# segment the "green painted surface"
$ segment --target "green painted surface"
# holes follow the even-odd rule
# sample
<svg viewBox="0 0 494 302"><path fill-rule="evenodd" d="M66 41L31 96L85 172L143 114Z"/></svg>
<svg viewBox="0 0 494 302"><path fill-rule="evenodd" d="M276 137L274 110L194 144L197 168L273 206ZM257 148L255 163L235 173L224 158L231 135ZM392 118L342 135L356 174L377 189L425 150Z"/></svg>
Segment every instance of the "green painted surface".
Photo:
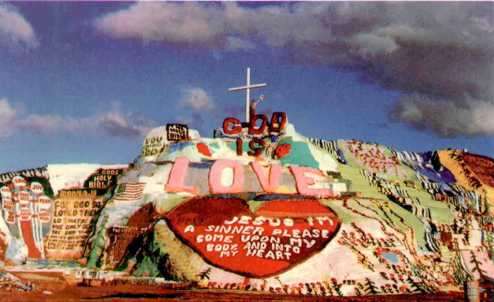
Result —
<svg viewBox="0 0 494 302"><path fill-rule="evenodd" d="M280 139L279 144L291 144L291 151L285 156L280 160L283 165L296 165L310 167L318 169L319 165L311 153L307 143L294 141L289 137Z"/></svg>

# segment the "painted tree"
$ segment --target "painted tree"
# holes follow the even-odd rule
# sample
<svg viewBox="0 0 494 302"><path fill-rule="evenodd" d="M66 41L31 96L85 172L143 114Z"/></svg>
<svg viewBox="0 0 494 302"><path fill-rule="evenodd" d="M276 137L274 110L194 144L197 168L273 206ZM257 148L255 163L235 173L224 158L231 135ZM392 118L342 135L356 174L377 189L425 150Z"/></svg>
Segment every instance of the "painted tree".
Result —
<svg viewBox="0 0 494 302"><path fill-rule="evenodd" d="M144 248L136 249L128 256L136 259L137 263L136 268L132 271L132 275L137 276L142 276L149 272L156 277L162 277L168 280L181 281L180 276L175 271L170 261L169 253L168 253L166 245L163 245L157 237L155 232L150 232L140 237L140 245Z"/></svg>
<svg viewBox="0 0 494 302"><path fill-rule="evenodd" d="M463 285L465 281L466 282L472 280L472 277L470 273L465 269L461 260L461 257L459 252L457 251L454 256L452 260L453 274L453 278L455 282L456 285Z"/></svg>
<svg viewBox="0 0 494 302"><path fill-rule="evenodd" d="M198 276L201 280L209 280L210 278L210 274L212 269L210 267L205 270L199 273Z"/></svg>
<svg viewBox="0 0 494 302"><path fill-rule="evenodd" d="M89 260L87 266L89 268L96 268L102 266L102 255L103 257L106 241L106 225L108 221L108 216L104 215L100 224L95 227L99 227L92 242L92 248L89 256Z"/></svg>
<svg viewBox="0 0 494 302"><path fill-rule="evenodd" d="M481 276L485 274L486 272L481 268L481 264L479 260L477 258L473 251L470 251L470 257L471 255L470 264L473 264L472 273L476 273L480 275Z"/></svg>
<svg viewBox="0 0 494 302"><path fill-rule="evenodd" d="M494 255L494 235L492 232L484 231L485 236L485 240L483 241L483 245L486 246L487 249L489 253L489 257L493 257L491 256Z"/></svg>
<svg viewBox="0 0 494 302"><path fill-rule="evenodd" d="M422 281L416 281L410 276L408 276L408 278L406 280L410 287L413 292L428 293L433 291L429 286Z"/></svg>
<svg viewBox="0 0 494 302"><path fill-rule="evenodd" d="M367 277L365 280L364 287L364 291L366 295L375 295L380 293L380 292L374 281Z"/></svg>
<svg viewBox="0 0 494 302"><path fill-rule="evenodd" d="M339 296L343 296L343 293L341 291L341 285L343 285L337 282L336 278L332 278L331 281L331 283L332 287Z"/></svg>
<svg viewBox="0 0 494 302"><path fill-rule="evenodd" d="M333 296L334 294L333 289L332 291L332 287L330 283L326 281L323 281L323 284L327 291L327 296Z"/></svg>

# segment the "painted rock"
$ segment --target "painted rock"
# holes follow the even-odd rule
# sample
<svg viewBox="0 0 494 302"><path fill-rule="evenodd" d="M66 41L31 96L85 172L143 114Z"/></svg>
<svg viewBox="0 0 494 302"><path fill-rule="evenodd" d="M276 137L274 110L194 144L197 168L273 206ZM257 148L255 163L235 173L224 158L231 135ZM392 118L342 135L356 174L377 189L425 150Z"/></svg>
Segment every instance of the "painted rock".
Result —
<svg viewBox="0 0 494 302"><path fill-rule="evenodd" d="M204 260L210 264L235 273L250 277L260 278L270 276L283 272L309 258L327 245L335 235L341 224L339 219L333 211L314 198L264 201L254 212L245 200L240 198L198 197L181 204L166 215L166 219L169 226L178 238L202 256Z"/></svg>

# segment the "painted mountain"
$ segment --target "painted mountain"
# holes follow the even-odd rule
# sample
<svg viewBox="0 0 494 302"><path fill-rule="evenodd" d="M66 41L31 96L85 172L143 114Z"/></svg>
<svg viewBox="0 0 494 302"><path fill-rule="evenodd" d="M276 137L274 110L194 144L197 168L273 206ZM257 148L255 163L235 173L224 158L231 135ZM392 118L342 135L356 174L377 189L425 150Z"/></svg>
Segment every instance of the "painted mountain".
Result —
<svg viewBox="0 0 494 302"><path fill-rule="evenodd" d="M226 119L222 127L214 131L214 138L204 138L184 125L173 124L153 129L145 139L141 155L129 165L55 165L1 174L0 256L3 262L0 291L21 291L51 294L58 290L29 280L25 272L60 272L67 284L91 286L129 282L158 286L185 286L209 291L220 289L229 291L262 292L278 295L342 296L401 295L464 292L464 285L494 278L494 231L492 218L494 213L494 160L462 150L442 150L420 153L398 151L381 145L354 140L328 140L305 137L298 133L283 113L275 113L270 120L264 115L255 116L258 122L242 123L234 118Z"/></svg>

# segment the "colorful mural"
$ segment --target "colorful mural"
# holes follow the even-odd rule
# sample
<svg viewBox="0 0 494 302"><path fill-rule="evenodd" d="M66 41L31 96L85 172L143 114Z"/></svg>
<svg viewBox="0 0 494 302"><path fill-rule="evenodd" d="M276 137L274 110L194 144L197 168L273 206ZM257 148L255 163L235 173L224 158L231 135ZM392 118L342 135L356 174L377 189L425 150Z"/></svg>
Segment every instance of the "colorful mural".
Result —
<svg viewBox="0 0 494 302"><path fill-rule="evenodd" d="M493 163L491 159L457 150L417 153L393 150L384 146L351 140L328 141L303 137L281 114L277 123L256 115L261 125L243 124L232 118L226 120L227 127L218 132L216 138L202 138L189 128L187 140L177 138L178 127L171 138L164 127L155 128L146 139L141 156L128 166L67 166L63 175L61 167L54 166L36 170L0 175L2 204L3 259L10 265L32 265L32 260L61 261L56 267L64 269L74 283L95 286L114 280L121 282L138 282L164 280L201 289L230 289L288 295L344 296L462 293L466 284L469 289L494 276L494 230L492 214L493 190L491 178ZM253 126L259 133L248 133ZM275 123L281 131L273 131Z"/></svg>
<svg viewBox="0 0 494 302"><path fill-rule="evenodd" d="M97 195L97 190L83 189L70 189L60 191L54 203L54 209L53 222L49 233L46 240L46 250L48 259L78 259L82 257L90 234L92 230L92 226L97 213L103 206L103 199Z"/></svg>
<svg viewBox="0 0 494 302"><path fill-rule="evenodd" d="M9 230L18 235L27 248L27 257L30 259L40 259L45 257L44 252L44 236L47 227L51 220L52 204L52 191L47 180L47 172L45 168L39 168L35 169L25 170L0 176L3 181L0 191L2 206L3 219L7 223Z"/></svg>
<svg viewBox="0 0 494 302"><path fill-rule="evenodd" d="M245 200L238 198L226 198L205 197L192 199L174 209L166 217L167 222L176 235L204 258L208 262L215 266L246 276L259 278L278 274L305 260L315 253L319 251L330 241L337 231L340 225L340 221L333 211L321 205L317 200L309 199L271 200L263 203L253 212Z"/></svg>
<svg viewBox="0 0 494 302"><path fill-rule="evenodd" d="M96 166L64 165L65 171L63 179L69 180L60 185L60 175L55 172L52 180L50 172L59 170L60 166L29 169L1 174L0 193L2 209L1 216L6 227L7 247L3 258L8 262L29 261L45 259L76 259L81 257L92 226L90 222L98 215L94 212L102 207L104 194L113 189L117 183L117 178L128 166L100 166ZM63 256L60 248L65 249L70 256ZM99 201L93 201L99 195Z"/></svg>

